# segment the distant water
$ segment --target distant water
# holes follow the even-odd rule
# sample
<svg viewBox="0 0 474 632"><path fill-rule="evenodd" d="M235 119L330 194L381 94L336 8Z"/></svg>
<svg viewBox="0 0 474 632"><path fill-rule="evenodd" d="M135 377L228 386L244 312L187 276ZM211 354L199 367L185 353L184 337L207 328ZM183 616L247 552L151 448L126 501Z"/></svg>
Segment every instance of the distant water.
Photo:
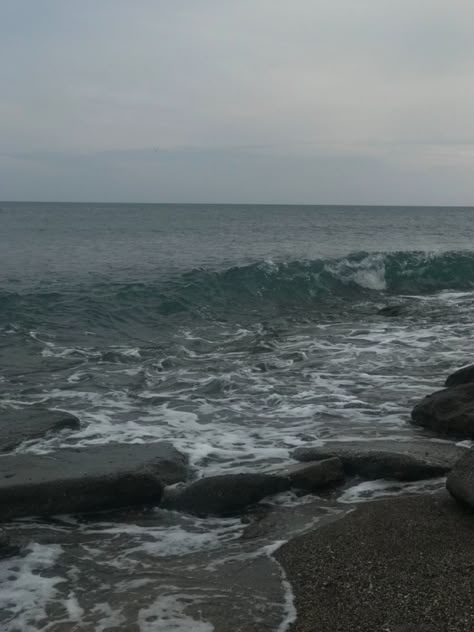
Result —
<svg viewBox="0 0 474 632"><path fill-rule="evenodd" d="M0 408L20 408L37 403L77 414L83 424L79 431L22 445L18 451L43 452L63 446L168 439L188 455L198 475L247 470L254 471L289 462L289 449L325 440L370 437L410 438L417 432L406 423L413 401L440 386L448 371L472 361L474 292L474 208L45 204L0 203ZM1 630L99 630L213 630L282 630L292 615L291 596L268 554L286 532L264 542L242 545L239 520L198 520L157 509L151 512L130 511L92 521L67 518L47 522L21 521L8 527L33 540L26 557L0 562ZM309 520L308 501L287 494L274 502ZM379 482L344 493L353 500L389 492L390 484ZM400 317L379 316L378 309L394 304L404 306ZM335 510L319 502L321 516ZM259 605L245 615L251 596Z"/></svg>

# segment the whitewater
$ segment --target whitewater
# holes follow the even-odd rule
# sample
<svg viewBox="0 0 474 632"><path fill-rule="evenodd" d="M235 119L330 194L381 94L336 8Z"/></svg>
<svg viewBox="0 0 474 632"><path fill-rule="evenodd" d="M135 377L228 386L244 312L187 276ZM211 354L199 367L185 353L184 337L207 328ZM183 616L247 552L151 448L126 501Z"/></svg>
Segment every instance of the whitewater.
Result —
<svg viewBox="0 0 474 632"><path fill-rule="evenodd" d="M436 390L450 371L472 361L474 292L473 209L334 207L20 204L0 203L0 411L39 405L76 414L81 429L22 443L17 452L47 453L68 446L88 446L113 442L147 443L165 439L187 455L195 475L263 471L289 463L293 447L369 438L411 439L421 433L408 423L410 408L424 395ZM153 507L82 516L59 516L51 520L25 519L4 526L26 542L23 555L0 561L0 625L6 631L147 630L285 630L295 615L290 588L271 553L295 533L338 516L353 504L375 497L436 488L443 480L406 485L381 480L341 489L338 499L284 494L269 500L278 518L269 533L252 539L245 536L246 525L238 518L202 519ZM393 316L379 310L397 306Z"/></svg>

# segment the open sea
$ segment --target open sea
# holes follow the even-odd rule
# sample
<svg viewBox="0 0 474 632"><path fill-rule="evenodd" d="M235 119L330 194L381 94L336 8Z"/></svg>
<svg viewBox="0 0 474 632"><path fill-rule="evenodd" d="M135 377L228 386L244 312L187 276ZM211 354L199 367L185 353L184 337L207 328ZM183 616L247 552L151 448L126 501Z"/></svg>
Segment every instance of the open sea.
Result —
<svg viewBox="0 0 474 632"><path fill-rule="evenodd" d="M414 402L441 386L449 372L474 360L474 208L14 203L0 202L0 411L40 404L77 415L82 428L22 444L16 451L43 453L67 446L87 446L112 442L148 443L165 439L187 455L197 476L244 471L257 472L289 463L292 448L335 440L374 438L408 439L423 433L407 423ZM287 493L270 500L277 519L267 536L241 539L245 525L237 518L201 519L157 508L125 510L91 516L61 516L48 520L23 519L5 527L25 539L25 554L0 561L0 629L5 632L72 631L117 632L284 632L295 615L290 586L271 554L288 536L348 509L351 503L389 494L430 489L443 484L440 480L407 485L384 481L356 484L341 491L339 501ZM403 309L397 317L378 314L381 307L401 304Z"/></svg>

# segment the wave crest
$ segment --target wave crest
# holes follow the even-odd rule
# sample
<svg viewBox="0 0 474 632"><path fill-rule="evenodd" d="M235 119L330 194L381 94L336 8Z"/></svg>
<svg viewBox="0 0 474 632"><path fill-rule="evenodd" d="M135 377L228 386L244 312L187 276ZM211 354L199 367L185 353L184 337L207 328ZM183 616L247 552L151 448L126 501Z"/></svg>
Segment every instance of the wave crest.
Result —
<svg viewBox="0 0 474 632"><path fill-rule="evenodd" d="M250 305L258 307L269 302L282 307L286 305L299 306L332 298L345 298L349 300L359 298L378 299L381 293L396 294L418 294L441 291L446 289L467 290L474 288L474 252L451 252L437 253L415 252L370 253L360 252L338 259L284 262L262 262L240 267L234 267L218 272L203 270L194 270L184 275L179 282L165 292L171 308L187 310L199 305L204 308Z"/></svg>
<svg viewBox="0 0 474 632"><path fill-rule="evenodd" d="M416 252L354 253L338 259L280 262L264 261L243 266L230 267L224 270L195 269L171 278L137 282L70 285L62 290L56 286L53 291L24 293L0 292L0 314L3 322L15 322L19 316L24 320L50 322L63 315L63 324L88 328L98 325L108 326L127 323L153 324L158 317L161 321L182 313L203 317L227 317L241 313L257 313L263 317L269 313L280 313L290 309L313 308L328 301L380 300L382 294L420 294L450 289L467 291L474 288L474 252L451 252L438 253Z"/></svg>

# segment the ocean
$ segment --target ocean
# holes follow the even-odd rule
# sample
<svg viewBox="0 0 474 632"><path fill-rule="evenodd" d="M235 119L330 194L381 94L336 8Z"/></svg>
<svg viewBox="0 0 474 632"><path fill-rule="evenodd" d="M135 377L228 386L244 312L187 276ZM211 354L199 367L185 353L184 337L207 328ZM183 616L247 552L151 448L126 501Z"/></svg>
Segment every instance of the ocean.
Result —
<svg viewBox="0 0 474 632"><path fill-rule="evenodd" d="M134 204L4 203L0 207L0 411L39 405L74 413L81 420L81 429L22 443L17 452L47 453L66 446L88 446L112 442L150 442L165 439L187 455L197 476L234 472L260 472L289 463L292 448L335 440L382 438L409 439L422 433L408 423L411 407L423 396L441 387L448 372L472 361L474 293L474 208L461 208ZM322 498L285 494L270 500L279 519L273 531L263 538L242 539L244 526L238 518L201 519L157 508L126 510L89 516L61 516L48 520L22 519L5 526L27 542L24 555L0 561L0 626L4 632L93 630L97 632L210 631L285 631L295 615L290 587L271 554L288 536L343 511L347 504L385 495L431 489L444 483L438 480L404 485L386 481L362 482L342 491L338 503ZM401 306L396 317L379 311L386 306Z"/></svg>

